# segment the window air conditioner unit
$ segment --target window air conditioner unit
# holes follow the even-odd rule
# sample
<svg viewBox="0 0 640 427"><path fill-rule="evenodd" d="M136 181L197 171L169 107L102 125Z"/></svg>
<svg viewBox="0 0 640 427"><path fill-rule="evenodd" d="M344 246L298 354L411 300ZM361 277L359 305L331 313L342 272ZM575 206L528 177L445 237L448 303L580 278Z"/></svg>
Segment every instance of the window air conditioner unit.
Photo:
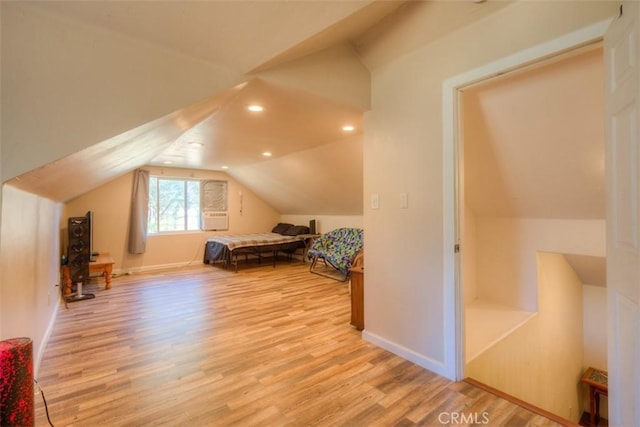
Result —
<svg viewBox="0 0 640 427"><path fill-rule="evenodd" d="M228 212L220 212L206 211L202 212L201 225L202 230L208 231L221 230L228 230Z"/></svg>

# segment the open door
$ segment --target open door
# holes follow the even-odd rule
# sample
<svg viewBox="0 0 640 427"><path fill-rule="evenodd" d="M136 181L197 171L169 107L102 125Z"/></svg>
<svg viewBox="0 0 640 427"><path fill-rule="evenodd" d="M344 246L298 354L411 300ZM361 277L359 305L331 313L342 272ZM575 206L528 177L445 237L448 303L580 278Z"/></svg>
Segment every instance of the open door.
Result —
<svg viewBox="0 0 640 427"><path fill-rule="evenodd" d="M639 206L640 194L640 118L639 113L640 81L640 9L635 1L627 1L622 5L620 16L614 20L605 35L606 100L607 207L607 266L608 322L609 418L609 426L640 426L640 214Z"/></svg>

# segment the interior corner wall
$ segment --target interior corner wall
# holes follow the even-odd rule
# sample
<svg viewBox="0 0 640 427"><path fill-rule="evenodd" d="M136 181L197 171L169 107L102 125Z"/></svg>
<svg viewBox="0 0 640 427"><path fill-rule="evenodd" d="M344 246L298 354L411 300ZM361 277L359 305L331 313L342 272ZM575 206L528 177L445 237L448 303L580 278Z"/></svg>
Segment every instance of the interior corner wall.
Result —
<svg viewBox="0 0 640 427"><path fill-rule="evenodd" d="M293 61L288 62L258 74L259 77L294 88L315 94L342 104L347 105L363 110L368 110L370 106L370 74L366 67L360 62L351 45L347 43L342 43ZM336 76L341 76L337 80Z"/></svg>
<svg viewBox="0 0 640 427"><path fill-rule="evenodd" d="M583 290L584 302L584 368L592 367L607 371L607 291L606 287L585 285Z"/></svg>
<svg viewBox="0 0 640 427"><path fill-rule="evenodd" d="M372 70L372 110L365 115L364 165L364 224L368 261L365 298L365 324L364 338L450 378L455 376L455 358L451 356L454 339L446 330L444 297L454 283L444 283L444 235L442 87L444 81L460 74L616 15L617 4L605 1L583 2L546 2L515 2L475 23L394 59ZM415 27L404 32L408 38L421 33L420 18L414 16ZM400 193L409 193L410 202L409 209L400 209L398 201ZM379 197L378 209L367 206L372 194ZM384 45L384 34L379 43Z"/></svg>
<svg viewBox="0 0 640 427"><path fill-rule="evenodd" d="M212 235L222 234L264 232L271 230L280 218L280 214L249 190L224 172L148 166L143 168L150 171L152 175L189 179L220 179L229 181L228 194L229 230L219 231L195 231L150 235L147 240L146 250L144 254L129 254L127 248L131 199L133 180L133 174L129 173L115 179L66 203L64 212L68 216L81 216L90 210L94 212L94 250L100 252L109 252L115 261L114 272L132 272L202 263L206 239Z"/></svg>
<svg viewBox="0 0 640 427"><path fill-rule="evenodd" d="M538 292L536 258L536 252L542 251L595 256L604 256L606 251L606 227L605 220L568 220L500 218L482 217L477 219L477 294L481 298L528 311L537 311Z"/></svg>
<svg viewBox="0 0 640 427"><path fill-rule="evenodd" d="M346 227L357 228L363 228L363 220L362 216L349 216L327 215L301 215L285 214L281 216L280 221L283 222L292 223L296 225L309 225L310 220L316 220L316 232L322 234L338 228Z"/></svg>
<svg viewBox="0 0 640 427"><path fill-rule="evenodd" d="M590 367L606 371L608 370L607 345L608 341L607 334L607 324L608 320L607 313L607 288L600 286L594 286L586 284L583 287L583 344L584 348L583 355L583 369L585 370ZM601 416L608 419L608 396L601 398ZM589 394L587 388L583 387L583 407L589 408Z"/></svg>
<svg viewBox="0 0 640 427"><path fill-rule="evenodd" d="M51 332L60 300L60 259L58 227L61 209L60 204L44 198L28 193L5 184L2 188L2 227L0 235L0 317L0 340L18 337L29 337L33 340L34 364L36 375L48 336Z"/></svg>
<svg viewBox="0 0 640 427"><path fill-rule="evenodd" d="M469 363L465 371L466 375L497 389L567 419L577 422L582 414L582 397L577 386L583 371L583 328L582 283L562 254L541 252L537 254L537 262L539 293L539 313L518 329Z"/></svg>

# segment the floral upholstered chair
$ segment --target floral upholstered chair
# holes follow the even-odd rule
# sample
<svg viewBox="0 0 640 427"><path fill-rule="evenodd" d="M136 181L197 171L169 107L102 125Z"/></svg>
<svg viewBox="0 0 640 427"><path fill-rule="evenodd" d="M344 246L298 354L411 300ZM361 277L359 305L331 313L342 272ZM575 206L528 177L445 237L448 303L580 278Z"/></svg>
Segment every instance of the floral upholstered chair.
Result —
<svg viewBox="0 0 640 427"><path fill-rule="evenodd" d="M343 281L346 281L349 276L349 270L356 255L363 247L363 230L356 228L338 228L324 234L315 240L307 254L311 262L310 272ZM340 274L336 277L335 275L325 273L329 266ZM321 270L317 264L321 259L325 268Z"/></svg>

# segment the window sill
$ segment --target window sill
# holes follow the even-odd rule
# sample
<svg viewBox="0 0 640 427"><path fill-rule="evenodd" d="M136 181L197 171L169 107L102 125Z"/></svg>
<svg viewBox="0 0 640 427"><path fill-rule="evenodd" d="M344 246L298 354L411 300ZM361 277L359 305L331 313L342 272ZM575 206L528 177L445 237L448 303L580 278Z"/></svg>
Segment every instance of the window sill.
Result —
<svg viewBox="0 0 640 427"><path fill-rule="evenodd" d="M170 231L154 233L148 233L147 237L149 238L153 237L172 236L187 234L185 235L201 234L206 232L202 230L188 230L186 231Z"/></svg>

